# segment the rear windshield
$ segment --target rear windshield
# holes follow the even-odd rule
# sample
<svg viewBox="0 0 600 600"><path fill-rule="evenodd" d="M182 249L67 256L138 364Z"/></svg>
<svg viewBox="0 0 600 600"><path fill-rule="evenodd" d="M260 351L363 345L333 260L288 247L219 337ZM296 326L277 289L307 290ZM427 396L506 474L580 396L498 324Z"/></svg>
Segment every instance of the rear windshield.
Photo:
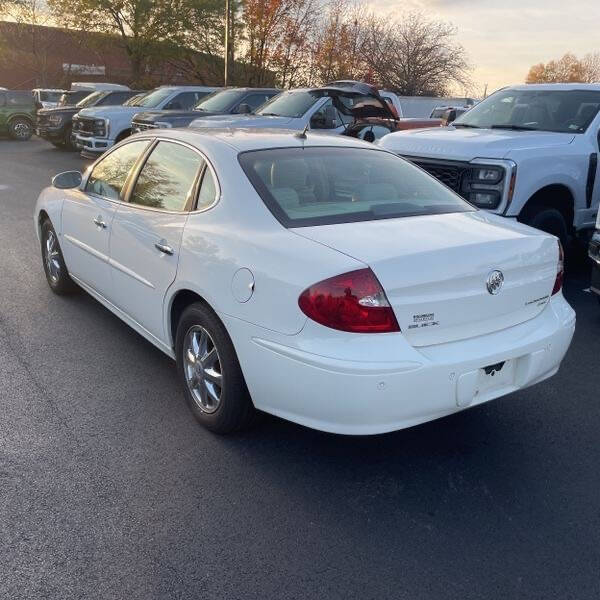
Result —
<svg viewBox="0 0 600 600"><path fill-rule="evenodd" d="M313 147L260 150L241 153L238 157L240 164L256 190L269 209L284 227L300 227L436 214L473 211L474 207L455 194L432 177L403 159L377 149Z"/></svg>

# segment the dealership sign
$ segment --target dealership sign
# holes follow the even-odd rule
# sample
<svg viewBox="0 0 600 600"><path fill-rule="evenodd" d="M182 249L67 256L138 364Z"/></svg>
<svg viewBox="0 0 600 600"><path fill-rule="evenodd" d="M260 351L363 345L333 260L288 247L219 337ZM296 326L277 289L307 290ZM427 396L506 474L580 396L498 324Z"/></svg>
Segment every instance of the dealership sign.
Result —
<svg viewBox="0 0 600 600"><path fill-rule="evenodd" d="M82 75L105 75L106 70L105 66L77 64L63 63L63 71L67 73Z"/></svg>

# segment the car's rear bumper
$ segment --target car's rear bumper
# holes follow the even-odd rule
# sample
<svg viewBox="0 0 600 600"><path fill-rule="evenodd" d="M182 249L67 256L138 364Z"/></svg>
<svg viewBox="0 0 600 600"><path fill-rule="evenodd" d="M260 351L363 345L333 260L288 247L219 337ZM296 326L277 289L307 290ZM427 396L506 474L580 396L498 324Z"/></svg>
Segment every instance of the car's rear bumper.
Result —
<svg viewBox="0 0 600 600"><path fill-rule="evenodd" d="M418 348L410 346L400 334L345 334L325 328L311 321L295 336L278 335L236 319L221 315L231 335L253 400L257 408L313 428L341 434L376 434L404 428L441 417L513 392L548 378L556 372L570 344L575 328L575 313L560 294L553 297L546 308L535 318L519 325L490 334L456 342ZM484 367L502 364L493 374L485 374Z"/></svg>

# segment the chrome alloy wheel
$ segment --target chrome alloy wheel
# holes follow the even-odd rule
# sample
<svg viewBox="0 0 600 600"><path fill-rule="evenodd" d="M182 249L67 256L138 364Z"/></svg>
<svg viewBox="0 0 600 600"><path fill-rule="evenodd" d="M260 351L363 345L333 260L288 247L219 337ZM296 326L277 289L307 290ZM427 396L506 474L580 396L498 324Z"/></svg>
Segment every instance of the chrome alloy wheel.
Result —
<svg viewBox="0 0 600 600"><path fill-rule="evenodd" d="M59 281L61 273L60 257L58 244L55 233L52 231L48 231L44 246L44 259L48 275L52 283L55 284Z"/></svg>
<svg viewBox="0 0 600 600"><path fill-rule="evenodd" d="M20 121L14 126L13 130L16 137L21 138L27 139L31 135L30 131L30 127L26 122Z"/></svg>
<svg viewBox="0 0 600 600"><path fill-rule="evenodd" d="M222 393L223 379L219 354L212 338L206 329L198 325L194 325L186 333L183 346L183 360L184 372L188 388L198 408L205 413L214 413L219 407Z"/></svg>

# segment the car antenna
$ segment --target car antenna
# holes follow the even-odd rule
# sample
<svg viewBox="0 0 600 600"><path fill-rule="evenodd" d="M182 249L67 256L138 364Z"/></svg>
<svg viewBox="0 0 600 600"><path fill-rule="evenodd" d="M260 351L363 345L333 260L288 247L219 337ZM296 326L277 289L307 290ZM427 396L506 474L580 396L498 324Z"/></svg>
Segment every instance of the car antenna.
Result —
<svg viewBox="0 0 600 600"><path fill-rule="evenodd" d="M294 136L300 139L307 139L307 135L306 134L308 130L309 126L309 123L307 123L303 130L301 132L297 132Z"/></svg>

